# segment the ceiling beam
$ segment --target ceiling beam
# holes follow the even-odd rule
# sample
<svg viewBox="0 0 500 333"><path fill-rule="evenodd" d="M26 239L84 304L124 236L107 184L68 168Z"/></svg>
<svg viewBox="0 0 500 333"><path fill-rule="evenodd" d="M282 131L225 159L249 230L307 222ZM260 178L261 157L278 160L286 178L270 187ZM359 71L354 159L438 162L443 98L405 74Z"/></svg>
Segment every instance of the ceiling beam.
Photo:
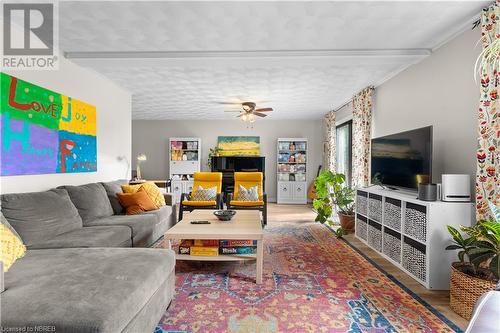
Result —
<svg viewBox="0 0 500 333"><path fill-rule="evenodd" d="M416 49L347 49L325 50L276 50L222 51L115 51L65 52L65 57L69 59L165 59L188 58L266 58L301 57L375 57L380 57L384 58L391 57L424 57L429 56L433 51L429 49L418 48Z"/></svg>

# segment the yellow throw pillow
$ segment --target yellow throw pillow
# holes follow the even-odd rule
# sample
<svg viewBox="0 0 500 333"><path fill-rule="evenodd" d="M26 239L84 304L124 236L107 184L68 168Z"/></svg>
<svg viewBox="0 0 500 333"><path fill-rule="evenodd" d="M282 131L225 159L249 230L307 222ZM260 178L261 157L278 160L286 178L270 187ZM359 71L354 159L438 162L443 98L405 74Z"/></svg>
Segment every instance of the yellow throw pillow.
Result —
<svg viewBox="0 0 500 333"><path fill-rule="evenodd" d="M0 256L0 260L3 264L3 268L4 272L7 272L9 268L13 265L16 260L24 256L26 252L26 248L19 237L12 231L9 227L2 223L0 223L0 239L1 247Z"/></svg>
<svg viewBox="0 0 500 333"><path fill-rule="evenodd" d="M154 182L144 182L144 183L133 185L122 185L122 189L124 193L134 193L138 191L142 187L150 198L155 204L159 208L162 206L166 205L165 199L161 191L158 187Z"/></svg>

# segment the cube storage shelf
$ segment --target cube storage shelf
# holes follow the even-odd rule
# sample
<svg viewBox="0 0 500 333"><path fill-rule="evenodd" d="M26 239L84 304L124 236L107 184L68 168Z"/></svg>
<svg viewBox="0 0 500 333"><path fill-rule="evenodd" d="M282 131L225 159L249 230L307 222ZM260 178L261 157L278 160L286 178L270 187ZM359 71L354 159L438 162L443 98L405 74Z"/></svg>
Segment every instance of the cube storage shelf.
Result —
<svg viewBox="0 0 500 333"><path fill-rule="evenodd" d="M357 190L356 197L356 215L355 236L367 245L427 288L441 290L449 290L449 278L451 263L456 261L456 253L452 251L446 251L445 247L451 242L446 226L451 225L457 228L461 225L471 226L473 221L473 203L457 203L437 201L429 202L416 199L416 193L399 190L386 190L376 186L366 188Z"/></svg>
<svg viewBox="0 0 500 333"><path fill-rule="evenodd" d="M192 178L194 173L200 171L201 163L201 139L192 137L177 137L169 139L169 177L171 181L171 186L170 190L173 196L173 201L179 204L182 193L191 193L194 182Z"/></svg>
<svg viewBox="0 0 500 333"><path fill-rule="evenodd" d="M307 151L308 149L308 143L306 138L278 138L277 147L277 204L307 204L307 179L308 157Z"/></svg>

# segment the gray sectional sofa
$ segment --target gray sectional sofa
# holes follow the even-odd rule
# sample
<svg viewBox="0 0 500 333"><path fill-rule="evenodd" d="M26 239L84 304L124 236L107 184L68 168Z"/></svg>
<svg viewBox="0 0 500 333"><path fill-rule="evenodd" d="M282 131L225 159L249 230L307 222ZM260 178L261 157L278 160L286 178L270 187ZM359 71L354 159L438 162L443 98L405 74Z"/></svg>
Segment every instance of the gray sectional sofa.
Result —
<svg viewBox="0 0 500 333"><path fill-rule="evenodd" d="M65 186L43 192L5 194L1 196L2 214L22 239L28 250L25 256L17 261L3 277L5 290L1 294L0 319L0 331L28 331L43 326L54 332L152 332L174 295L175 263L174 253L170 250L148 248L162 236L175 222L176 213L170 197L166 197L167 205L157 210L133 216L124 215L116 196L125 180L105 183L95 183L78 186Z"/></svg>

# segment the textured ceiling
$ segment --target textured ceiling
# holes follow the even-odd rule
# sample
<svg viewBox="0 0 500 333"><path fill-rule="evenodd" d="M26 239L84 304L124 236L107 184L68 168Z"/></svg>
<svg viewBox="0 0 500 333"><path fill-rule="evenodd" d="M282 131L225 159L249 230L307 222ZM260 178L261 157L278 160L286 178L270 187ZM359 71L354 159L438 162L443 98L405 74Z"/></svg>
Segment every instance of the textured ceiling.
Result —
<svg viewBox="0 0 500 333"><path fill-rule="evenodd" d="M271 106L276 111L269 113L268 118L279 119L319 118L332 107L332 101L345 100L364 87L367 81L372 82L401 65L403 61L371 61L362 65L343 60L337 64L329 59L312 61L302 59L271 61L226 60L222 62L210 59L193 61L179 61L173 65L170 60L157 61L151 66L141 65L142 60L127 61L130 65L109 66L105 65L95 66L96 70L111 78L120 85L129 88L134 92L133 99L134 119L217 119L236 116L232 113L226 115L223 109L230 110L217 102L253 100L257 102L259 107Z"/></svg>
<svg viewBox="0 0 500 333"><path fill-rule="evenodd" d="M307 51L324 50L367 49L431 49L450 37L490 1L424 2L168 2L81 2L60 2L60 47L72 58L72 53L81 52L91 58L71 59L81 64L94 68L133 93L133 118L138 119L218 119L235 115L223 113L224 107L216 102L237 100L268 101L258 106L271 106L276 110L268 117L276 119L318 118L344 102L364 86L376 83L422 58L418 56L365 57L309 56ZM196 58L184 57L161 59L103 59L92 57L92 52L151 52L200 52ZM276 56L270 57L238 55L221 58L203 56L208 51L295 51L305 51L302 56Z"/></svg>

